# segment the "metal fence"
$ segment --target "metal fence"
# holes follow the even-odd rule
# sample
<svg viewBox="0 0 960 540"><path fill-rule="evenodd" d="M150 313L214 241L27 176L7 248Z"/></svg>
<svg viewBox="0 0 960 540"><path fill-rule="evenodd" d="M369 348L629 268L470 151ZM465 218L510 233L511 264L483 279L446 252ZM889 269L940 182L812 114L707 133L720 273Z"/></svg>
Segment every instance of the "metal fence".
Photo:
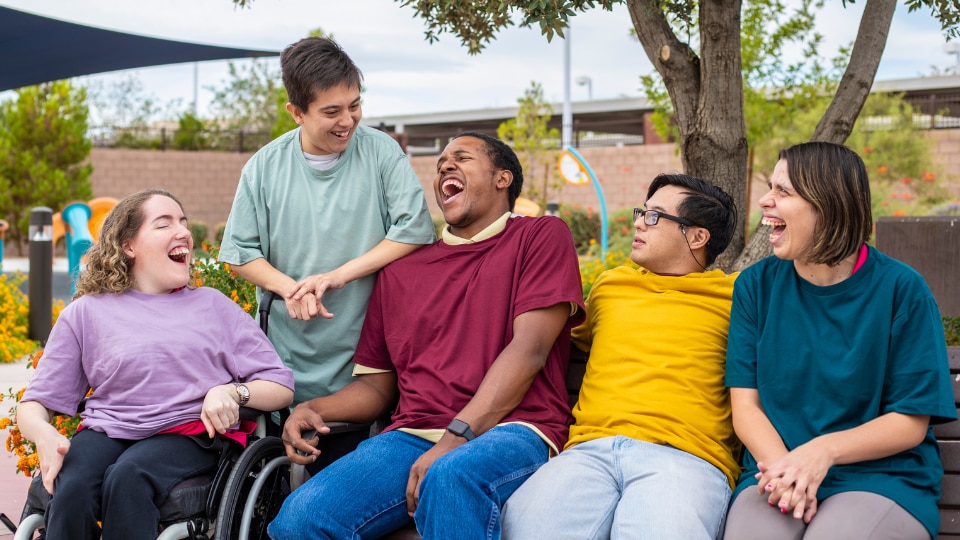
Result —
<svg viewBox="0 0 960 540"><path fill-rule="evenodd" d="M87 131L92 143L96 147L144 149L156 150L217 151L236 152L240 153L253 152L270 142L271 138L269 132L241 130L187 130L162 127L130 127L96 126Z"/></svg>

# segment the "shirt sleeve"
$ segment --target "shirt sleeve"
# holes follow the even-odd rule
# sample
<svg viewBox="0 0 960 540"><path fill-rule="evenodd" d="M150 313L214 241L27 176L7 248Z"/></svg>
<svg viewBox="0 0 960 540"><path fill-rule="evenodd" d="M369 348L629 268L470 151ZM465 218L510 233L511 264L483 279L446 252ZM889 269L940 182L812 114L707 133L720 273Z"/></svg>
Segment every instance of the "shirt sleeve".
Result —
<svg viewBox="0 0 960 540"><path fill-rule="evenodd" d="M424 245L432 243L436 238L433 223L428 210L423 188L410 163L409 159L395 142L391 140L391 147L381 146L380 173L383 179L382 186L384 199L386 202L389 225L386 238L400 243Z"/></svg>
<svg viewBox="0 0 960 540"><path fill-rule="evenodd" d="M758 273L747 269L735 281L732 301L726 360L725 382L727 387L757 388L757 343L759 332L758 295L762 290L756 277Z"/></svg>
<svg viewBox="0 0 960 540"><path fill-rule="evenodd" d="M381 297L383 280L377 280L371 295L354 357L354 361L357 366L362 366L379 371L392 371L396 370L391 360L386 340L384 326L384 317ZM361 374L367 371L361 370Z"/></svg>
<svg viewBox="0 0 960 540"><path fill-rule="evenodd" d="M226 338L231 341L235 366L234 379L238 382L247 382L253 380L268 380L294 390L294 378L291 370L283 363L271 342L258 326L253 318L238 306L224 297L224 307L220 308L226 317L227 312L234 318L233 330L226 333Z"/></svg>
<svg viewBox="0 0 960 540"><path fill-rule="evenodd" d="M91 387L83 368L82 360L81 339L82 325L79 321L80 305L76 302L63 311L52 329L36 371L28 384L21 401L36 401L52 411L71 416L76 414L80 403Z"/></svg>
<svg viewBox="0 0 960 540"><path fill-rule="evenodd" d="M219 254L219 259L224 262L236 265L243 265L259 258L264 258L269 251L269 231L265 215L266 209L263 201L257 196L258 172L255 161L250 161L243 169L233 204L229 213Z"/></svg>
<svg viewBox="0 0 960 540"><path fill-rule="evenodd" d="M525 312L549 307L559 303L575 303L579 308L570 318L569 324L576 327L585 320L585 312L578 260L572 236L566 224L558 218L550 216L536 218L514 218L518 219L538 219L535 232L526 239L521 253L520 270L515 312L518 315Z"/></svg>

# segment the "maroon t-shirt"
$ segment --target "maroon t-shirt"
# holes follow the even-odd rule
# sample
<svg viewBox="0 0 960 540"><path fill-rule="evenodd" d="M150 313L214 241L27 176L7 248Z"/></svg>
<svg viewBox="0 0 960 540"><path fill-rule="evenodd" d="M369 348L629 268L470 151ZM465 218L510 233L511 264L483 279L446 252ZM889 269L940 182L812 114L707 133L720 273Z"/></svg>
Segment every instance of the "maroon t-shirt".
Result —
<svg viewBox="0 0 960 540"><path fill-rule="evenodd" d="M580 306L554 344L545 365L518 406L502 422L520 421L534 425L559 448L563 448L571 418L564 381L569 358L569 329L583 322L584 311L578 261L570 230L558 217L516 217L509 219L503 232L475 244L448 245L440 241L418 250L381 270L372 294L354 359L357 364L398 373L399 403L388 430L400 428L444 429L474 395L489 368L513 337L513 319L525 312L571 302Z"/></svg>

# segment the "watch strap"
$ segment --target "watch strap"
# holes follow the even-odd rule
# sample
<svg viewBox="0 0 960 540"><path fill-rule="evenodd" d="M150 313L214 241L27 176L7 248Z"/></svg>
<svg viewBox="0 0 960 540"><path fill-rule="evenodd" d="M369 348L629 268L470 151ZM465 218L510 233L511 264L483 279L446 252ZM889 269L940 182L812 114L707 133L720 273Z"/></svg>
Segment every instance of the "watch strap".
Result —
<svg viewBox="0 0 960 540"><path fill-rule="evenodd" d="M446 429L455 435L462 437L468 441L474 440L475 436L470 427L466 422L455 418L449 424Z"/></svg>

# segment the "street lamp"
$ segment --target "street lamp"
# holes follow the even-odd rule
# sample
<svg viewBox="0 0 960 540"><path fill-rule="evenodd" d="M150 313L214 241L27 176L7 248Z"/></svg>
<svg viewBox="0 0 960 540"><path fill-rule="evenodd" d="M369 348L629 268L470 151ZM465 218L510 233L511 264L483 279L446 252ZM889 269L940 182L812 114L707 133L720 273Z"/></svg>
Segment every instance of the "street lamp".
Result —
<svg viewBox="0 0 960 540"><path fill-rule="evenodd" d="M586 85L588 93L588 100L592 101L592 79L588 76L580 76L575 79L576 84L581 86Z"/></svg>
<svg viewBox="0 0 960 540"><path fill-rule="evenodd" d="M953 41L945 44L943 48L945 53L955 55L957 58L957 63L956 68L955 75L960 75L960 43Z"/></svg>

